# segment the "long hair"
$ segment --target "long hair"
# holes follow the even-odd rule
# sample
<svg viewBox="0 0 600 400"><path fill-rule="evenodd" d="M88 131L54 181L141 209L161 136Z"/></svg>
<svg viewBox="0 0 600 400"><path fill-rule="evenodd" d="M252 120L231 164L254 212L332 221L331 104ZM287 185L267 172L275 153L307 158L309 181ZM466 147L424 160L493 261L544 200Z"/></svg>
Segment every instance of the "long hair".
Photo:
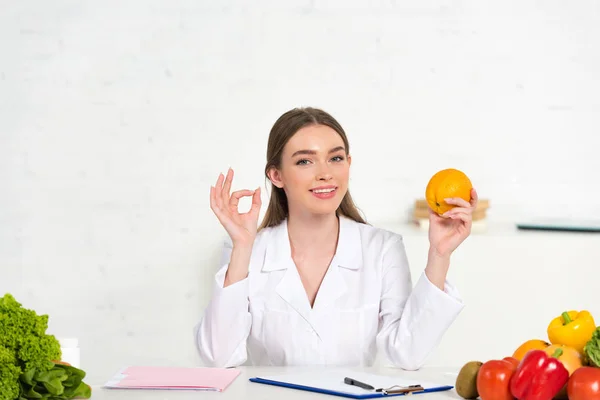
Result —
<svg viewBox="0 0 600 400"><path fill-rule="evenodd" d="M347 137L342 127L331 115L320 109L309 107L295 108L283 114L275 123L270 132L267 149L267 160L265 168L265 175L268 179L268 172L273 168L280 169L283 150L286 144L297 131L307 126L314 125L325 125L335 130L343 140L347 156L349 152L349 145ZM271 197L264 218L258 230L278 225L288 217L289 213L287 197L283 189L277 187L271 182ZM347 217L359 223L365 223L348 190L335 214Z"/></svg>

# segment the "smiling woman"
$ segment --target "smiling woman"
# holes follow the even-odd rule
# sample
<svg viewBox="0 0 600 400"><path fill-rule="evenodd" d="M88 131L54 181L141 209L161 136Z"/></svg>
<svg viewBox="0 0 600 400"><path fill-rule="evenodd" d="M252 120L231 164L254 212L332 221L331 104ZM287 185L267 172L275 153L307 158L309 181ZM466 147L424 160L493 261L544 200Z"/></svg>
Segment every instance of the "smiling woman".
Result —
<svg viewBox="0 0 600 400"><path fill-rule="evenodd" d="M269 135L265 173L272 186L272 192L264 219L258 228L258 216L261 205L260 190L241 190L230 193L234 171L220 175L210 191L211 208L232 239L225 247L222 265L215 277L213 296L195 330L198 351L205 364L224 367L241 365L248 360L257 365L338 365L355 366L373 364L379 347L393 364L404 369L419 369L463 307L456 290L446 279L451 252L470 234L471 214L478 200L474 190L471 203L458 199L448 199L462 218L453 219L430 215L430 250L427 264L414 288L401 235L368 225L362 218L350 195L348 187L351 159L349 142L340 124L329 113L313 108L297 108L284 113L275 123ZM238 202L242 196L252 196L252 208L246 213L238 213Z"/></svg>
<svg viewBox="0 0 600 400"><path fill-rule="evenodd" d="M336 213L350 218L357 222L365 223L354 203L348 190L349 170L351 162L350 146L345 132L339 123L329 114L319 109L307 108L292 110L282 115L272 128L267 147L267 161L265 173L271 182L274 193L270 200L261 228L275 226L282 222L289 215L290 207L294 210L302 205L293 202L308 197L311 201L315 198L333 200L329 202L304 203L317 214L329 214Z"/></svg>

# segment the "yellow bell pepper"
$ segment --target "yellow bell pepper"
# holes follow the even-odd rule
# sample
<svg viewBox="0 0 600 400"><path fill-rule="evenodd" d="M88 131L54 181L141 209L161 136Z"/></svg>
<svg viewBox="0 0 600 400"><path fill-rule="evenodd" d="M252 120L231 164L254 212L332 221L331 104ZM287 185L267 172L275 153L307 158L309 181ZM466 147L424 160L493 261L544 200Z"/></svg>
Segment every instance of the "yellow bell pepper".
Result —
<svg viewBox="0 0 600 400"><path fill-rule="evenodd" d="M583 355L583 349L585 345L591 338L596 328L595 322L590 312L584 310L579 312L575 311L564 312L559 316L553 319L548 326L547 331L549 340L552 344L565 345L573 348Z"/></svg>

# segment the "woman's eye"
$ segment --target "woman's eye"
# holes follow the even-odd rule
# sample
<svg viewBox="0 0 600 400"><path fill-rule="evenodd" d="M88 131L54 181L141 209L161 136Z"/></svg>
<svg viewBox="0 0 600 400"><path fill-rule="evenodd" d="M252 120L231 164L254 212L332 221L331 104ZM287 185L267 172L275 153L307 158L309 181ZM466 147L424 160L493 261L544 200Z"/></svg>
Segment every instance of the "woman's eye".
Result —
<svg viewBox="0 0 600 400"><path fill-rule="evenodd" d="M305 165L309 163L309 160L305 159L302 159L298 161L297 160L296 165Z"/></svg>
<svg viewBox="0 0 600 400"><path fill-rule="evenodd" d="M337 157L333 157L332 160L338 162L343 161L344 159L344 157L342 156L335 156Z"/></svg>

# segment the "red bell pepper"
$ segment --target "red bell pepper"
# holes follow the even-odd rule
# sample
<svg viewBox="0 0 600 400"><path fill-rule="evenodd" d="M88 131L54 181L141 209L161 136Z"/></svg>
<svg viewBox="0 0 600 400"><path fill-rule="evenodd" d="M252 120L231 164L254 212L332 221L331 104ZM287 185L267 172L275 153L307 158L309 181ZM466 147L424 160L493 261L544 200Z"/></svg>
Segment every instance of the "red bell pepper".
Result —
<svg viewBox="0 0 600 400"><path fill-rule="evenodd" d="M562 349L558 348L550 357L542 350L532 350L527 353L517 368L511 380L510 386L511 394L519 400L552 400L557 393L561 390L568 381L569 377L569 372L558 358L562 354Z"/></svg>

